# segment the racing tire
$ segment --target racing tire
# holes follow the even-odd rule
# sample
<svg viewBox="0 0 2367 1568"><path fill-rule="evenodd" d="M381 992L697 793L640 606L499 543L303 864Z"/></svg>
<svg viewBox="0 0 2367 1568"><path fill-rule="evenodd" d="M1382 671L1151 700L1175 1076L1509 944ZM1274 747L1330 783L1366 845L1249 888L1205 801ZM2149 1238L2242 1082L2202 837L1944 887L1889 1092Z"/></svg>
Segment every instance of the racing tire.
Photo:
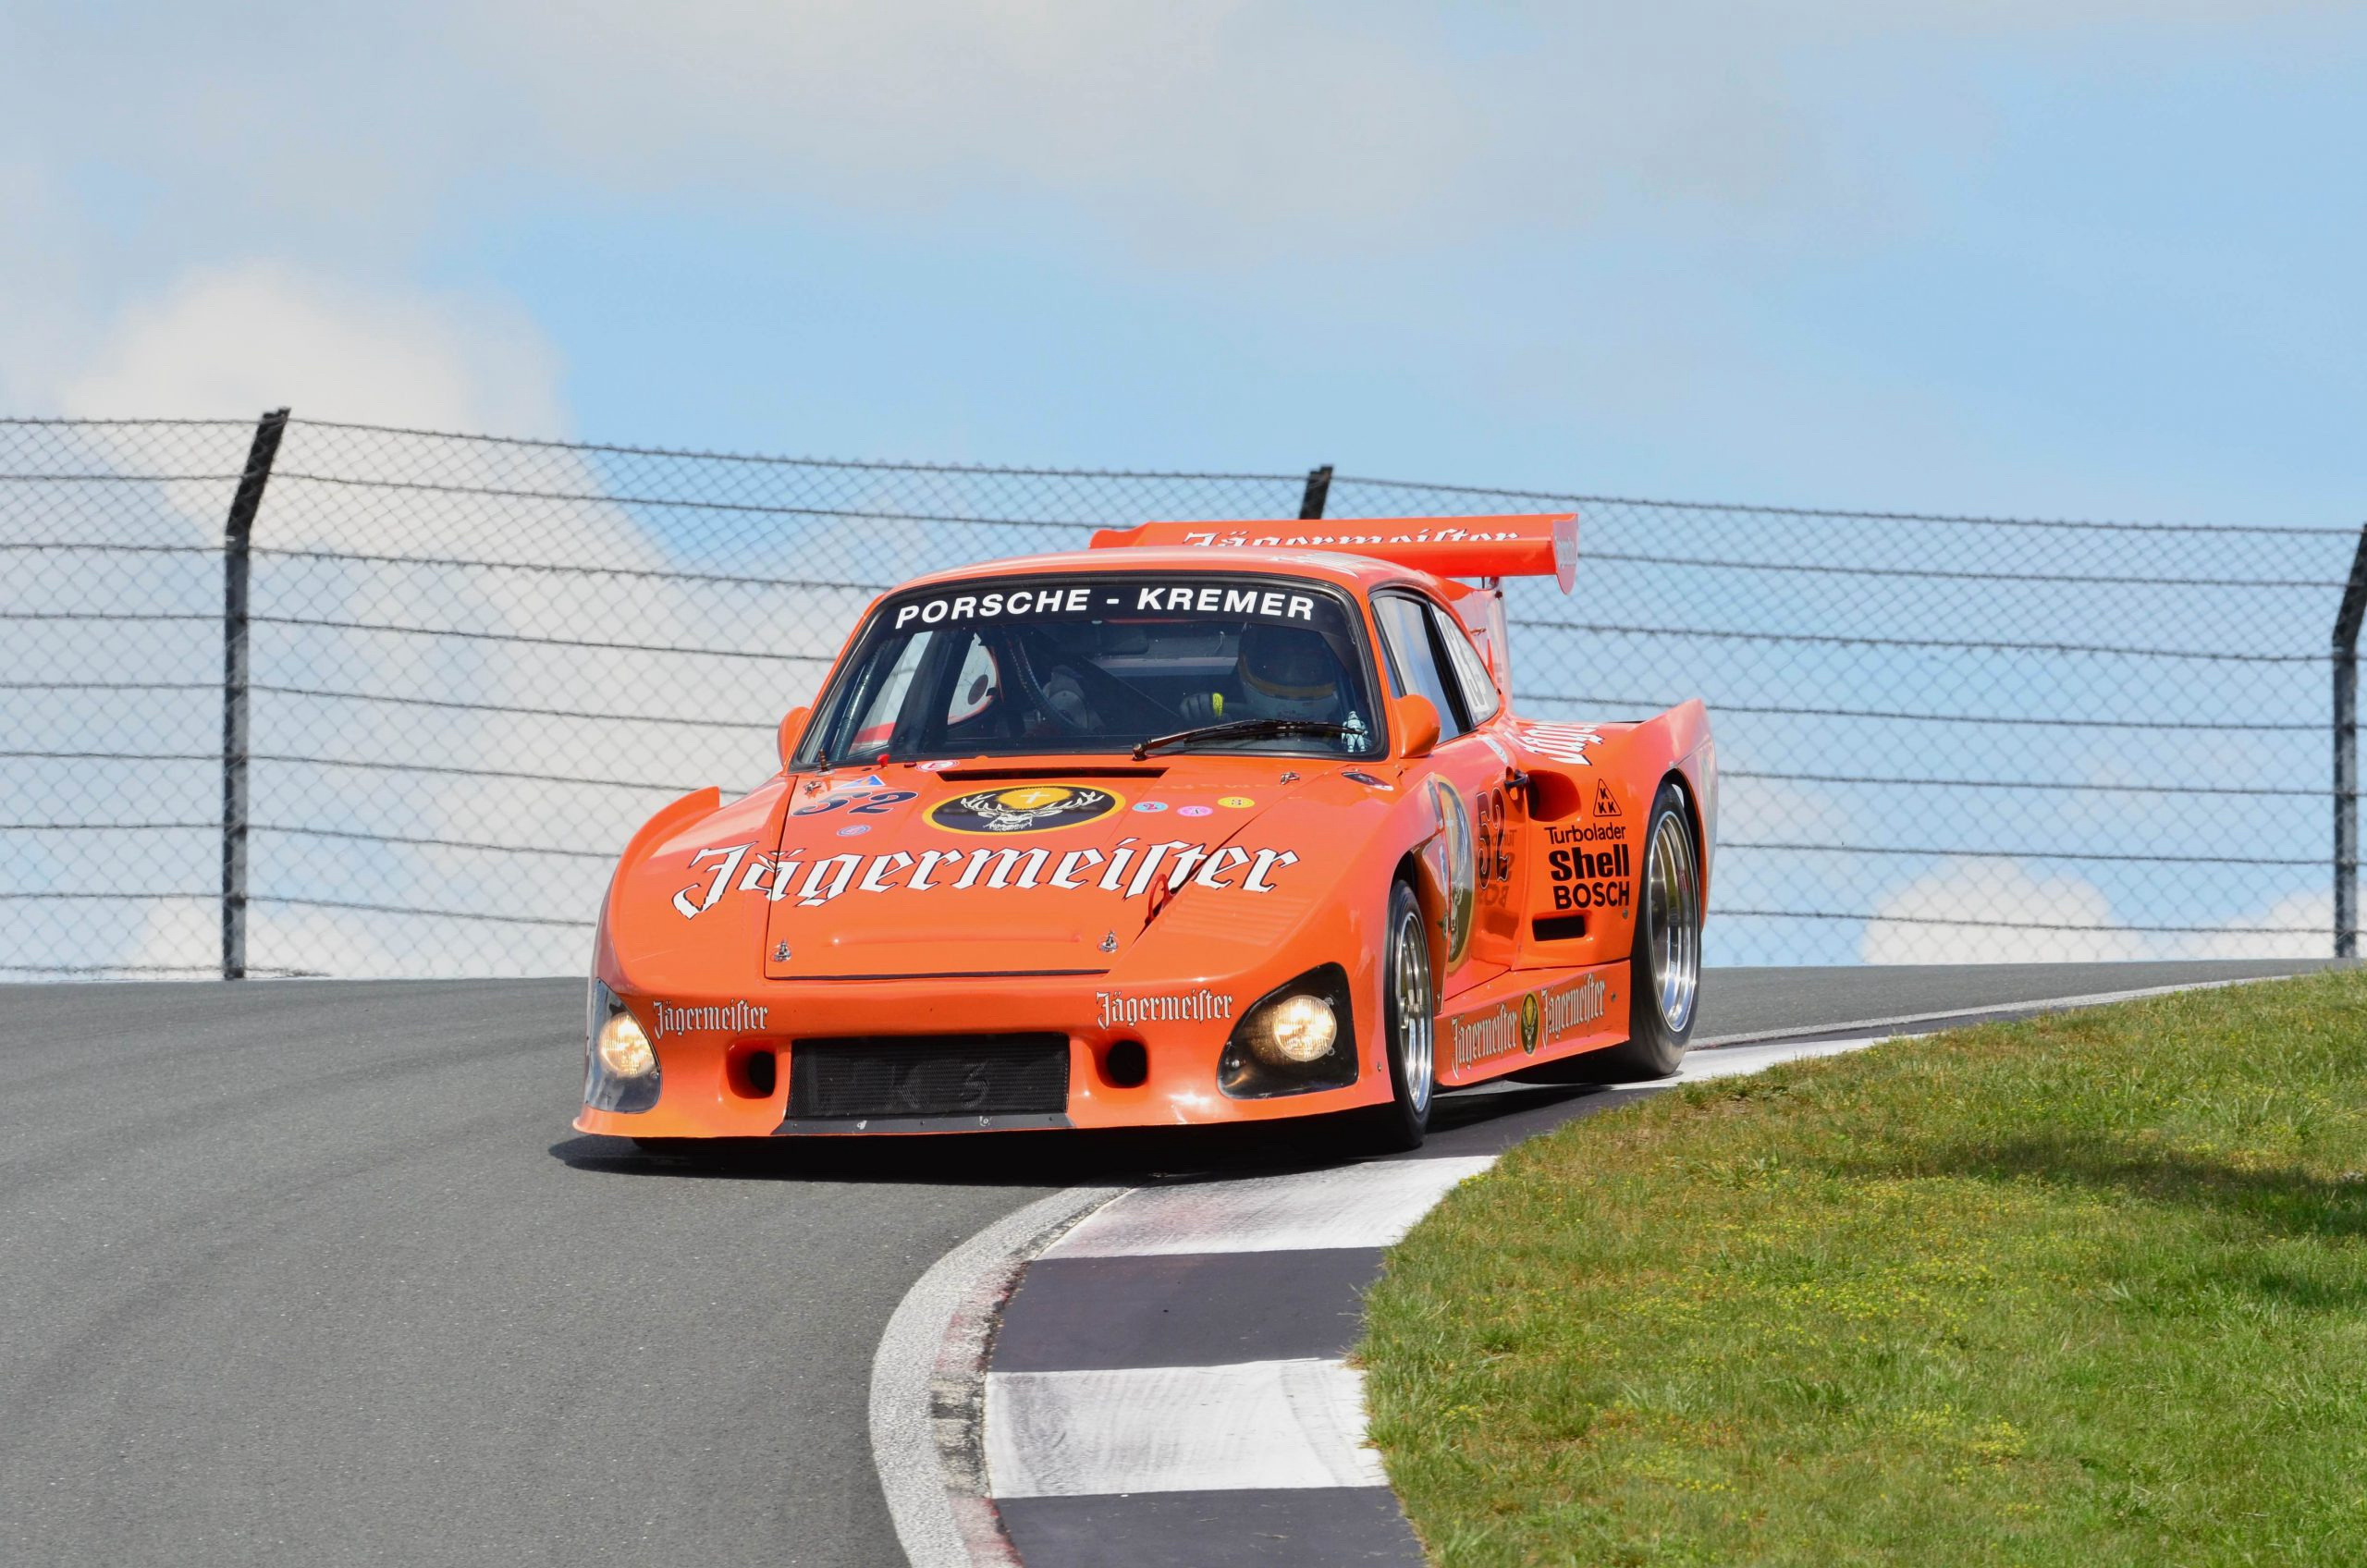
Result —
<svg viewBox="0 0 2367 1568"><path fill-rule="evenodd" d="M1650 816L1637 900L1636 936L1630 960L1629 994L1630 1038L1620 1045L1587 1052L1517 1074L1523 1083L1620 1084L1663 1079L1676 1072L1686 1052L1698 1011L1703 904L1698 848L1682 789L1673 778L1661 785Z"/></svg>
<svg viewBox="0 0 2367 1568"><path fill-rule="evenodd" d="M1392 1096L1390 1103L1367 1110L1367 1143L1378 1152L1402 1152L1419 1147L1424 1141L1436 1096L1435 1054L1437 992L1432 971L1428 923L1412 887L1403 880L1392 884L1385 931L1381 1019Z"/></svg>

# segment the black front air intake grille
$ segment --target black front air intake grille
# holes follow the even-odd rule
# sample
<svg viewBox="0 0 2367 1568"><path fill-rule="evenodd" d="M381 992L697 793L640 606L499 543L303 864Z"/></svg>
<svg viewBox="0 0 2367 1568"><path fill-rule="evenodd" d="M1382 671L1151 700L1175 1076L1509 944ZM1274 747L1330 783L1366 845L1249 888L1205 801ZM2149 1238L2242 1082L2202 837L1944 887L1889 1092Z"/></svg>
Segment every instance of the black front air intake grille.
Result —
<svg viewBox="0 0 2367 1568"><path fill-rule="evenodd" d="M1061 1113L1066 1111L1071 1047L1065 1035L1055 1034L798 1040L791 1047L790 1119L851 1119Z"/></svg>

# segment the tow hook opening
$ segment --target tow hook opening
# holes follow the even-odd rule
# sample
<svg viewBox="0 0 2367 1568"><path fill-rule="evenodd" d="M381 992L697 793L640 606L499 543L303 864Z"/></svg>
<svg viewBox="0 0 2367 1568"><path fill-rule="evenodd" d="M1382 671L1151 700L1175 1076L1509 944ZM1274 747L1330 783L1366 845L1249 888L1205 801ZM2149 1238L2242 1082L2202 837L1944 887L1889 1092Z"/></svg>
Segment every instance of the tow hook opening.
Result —
<svg viewBox="0 0 2367 1568"><path fill-rule="evenodd" d="M1122 1038L1110 1044L1103 1054L1102 1070L1105 1080L1115 1088L1137 1088L1147 1080L1149 1069L1147 1047L1141 1041Z"/></svg>
<svg viewBox="0 0 2367 1568"><path fill-rule="evenodd" d="M746 1098L764 1100L773 1097L779 1082L778 1055L770 1045L753 1044L734 1048L726 1058L726 1080L733 1093Z"/></svg>

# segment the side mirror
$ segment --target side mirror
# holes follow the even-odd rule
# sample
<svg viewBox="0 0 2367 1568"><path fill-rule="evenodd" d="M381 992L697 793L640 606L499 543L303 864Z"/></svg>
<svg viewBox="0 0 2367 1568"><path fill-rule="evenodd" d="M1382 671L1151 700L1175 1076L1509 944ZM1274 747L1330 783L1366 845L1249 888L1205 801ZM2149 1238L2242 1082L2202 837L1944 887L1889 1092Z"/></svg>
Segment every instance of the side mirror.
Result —
<svg viewBox="0 0 2367 1568"><path fill-rule="evenodd" d="M1410 759L1427 756L1434 750L1441 734L1439 712L1429 699L1417 693L1410 693L1397 702L1395 713L1402 740L1402 756Z"/></svg>
<svg viewBox="0 0 2367 1568"><path fill-rule="evenodd" d="M780 721L778 735L779 755L784 772L790 771L792 755L799 742L811 714L810 706L799 706L789 711Z"/></svg>

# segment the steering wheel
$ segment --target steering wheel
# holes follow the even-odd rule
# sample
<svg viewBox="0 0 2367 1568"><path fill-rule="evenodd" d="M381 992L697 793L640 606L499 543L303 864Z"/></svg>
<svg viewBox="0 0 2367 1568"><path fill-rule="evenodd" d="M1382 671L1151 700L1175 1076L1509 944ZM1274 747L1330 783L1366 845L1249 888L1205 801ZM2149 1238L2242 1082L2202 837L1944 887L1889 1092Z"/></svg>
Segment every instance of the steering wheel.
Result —
<svg viewBox="0 0 2367 1568"><path fill-rule="evenodd" d="M1125 694L1129 698L1148 709L1163 715L1180 724L1187 722L1181 711L1088 660L1070 667L1080 674Z"/></svg>
<svg viewBox="0 0 2367 1568"><path fill-rule="evenodd" d="M1012 655L1010 662L1012 675L1021 693L1034 709L1049 717L1056 728L1070 735L1082 737L1094 734L1097 729L1091 722L1072 718L1050 701L1030 663L1024 637L1014 633L1007 643Z"/></svg>

